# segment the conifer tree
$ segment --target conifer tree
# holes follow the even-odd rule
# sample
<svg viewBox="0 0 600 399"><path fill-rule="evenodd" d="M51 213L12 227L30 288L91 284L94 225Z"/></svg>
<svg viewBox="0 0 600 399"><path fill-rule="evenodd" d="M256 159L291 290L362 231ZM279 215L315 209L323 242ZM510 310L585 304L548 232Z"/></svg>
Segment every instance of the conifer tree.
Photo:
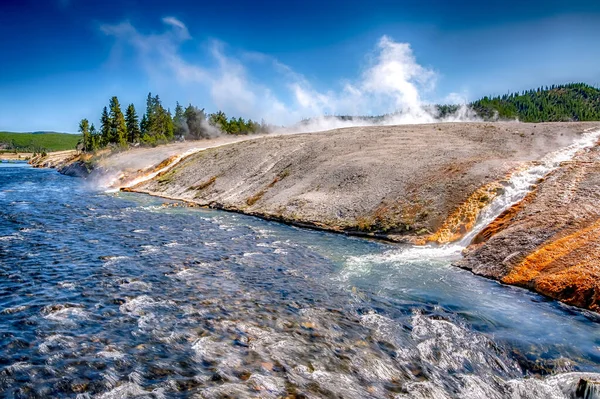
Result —
<svg viewBox="0 0 600 399"><path fill-rule="evenodd" d="M79 131L82 135L82 150L85 152L91 151L92 147L90 130L89 125L89 121L86 119L82 119L79 124Z"/></svg>
<svg viewBox="0 0 600 399"><path fill-rule="evenodd" d="M124 116L121 110L119 102L117 97L113 96L110 101L110 111L111 125L110 134L109 138L111 143L117 144L120 146L127 146L127 128Z"/></svg>
<svg viewBox="0 0 600 399"><path fill-rule="evenodd" d="M100 147L107 146L110 141L111 123L112 125L111 119L108 113L107 107L104 107L101 118L100 136L101 134L100 143Z"/></svg>
<svg viewBox="0 0 600 399"><path fill-rule="evenodd" d="M92 124L90 128L91 144L91 149L92 151L96 151L100 146L100 136L93 123Z"/></svg>
<svg viewBox="0 0 600 399"><path fill-rule="evenodd" d="M177 138L181 138L185 136L188 132L188 128L185 117L183 107L176 101L175 113L173 119L174 136Z"/></svg>
<svg viewBox="0 0 600 399"><path fill-rule="evenodd" d="M140 141L141 137L141 133L140 126L134 104L130 104L127 108L125 117L128 136L127 141L131 143L135 143Z"/></svg>
<svg viewBox="0 0 600 399"><path fill-rule="evenodd" d="M190 104L185 110L184 114L186 123L189 133L192 137L197 138L208 137L209 135L206 129L206 122L205 124L206 117L204 109L200 109Z"/></svg>
<svg viewBox="0 0 600 399"><path fill-rule="evenodd" d="M142 137L143 140L146 135L147 135L148 131L148 123L146 114L143 114L142 119L140 122L140 129Z"/></svg>
<svg viewBox="0 0 600 399"><path fill-rule="evenodd" d="M155 143L157 139L157 132L158 128L157 123L157 103L159 103L158 96L152 97L152 93L148 93L146 104L146 112L143 117L142 122L143 140L149 143Z"/></svg>
<svg viewBox="0 0 600 399"><path fill-rule="evenodd" d="M148 143L153 144L162 141L168 141L173 139L174 129L173 119L170 112L163 107L158 95L153 97L149 92L146 103L147 107L146 112L142 120L143 124L143 140Z"/></svg>
<svg viewBox="0 0 600 399"><path fill-rule="evenodd" d="M165 110L161 105L161 122L162 131L164 136L167 141L172 141L174 137L174 129L173 118L170 109Z"/></svg>
<svg viewBox="0 0 600 399"><path fill-rule="evenodd" d="M218 111L217 113L210 114L209 119L209 123L214 126L222 130L223 131L227 131L228 129L228 122L226 114L222 111Z"/></svg>

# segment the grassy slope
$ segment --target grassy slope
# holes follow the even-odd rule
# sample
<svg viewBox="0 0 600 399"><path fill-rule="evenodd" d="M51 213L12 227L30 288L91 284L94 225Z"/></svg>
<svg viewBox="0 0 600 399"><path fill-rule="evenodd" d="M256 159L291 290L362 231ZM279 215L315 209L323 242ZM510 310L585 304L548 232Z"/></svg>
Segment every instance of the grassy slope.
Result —
<svg viewBox="0 0 600 399"><path fill-rule="evenodd" d="M22 152L58 151L75 149L76 145L80 138L80 135L74 134L47 132L22 133L4 132L0 132L0 147L11 150L16 150Z"/></svg>

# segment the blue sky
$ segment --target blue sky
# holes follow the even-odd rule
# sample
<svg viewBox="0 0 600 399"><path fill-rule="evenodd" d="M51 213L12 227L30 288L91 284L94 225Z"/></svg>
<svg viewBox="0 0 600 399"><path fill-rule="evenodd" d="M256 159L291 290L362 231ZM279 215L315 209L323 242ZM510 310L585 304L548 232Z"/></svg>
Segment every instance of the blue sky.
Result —
<svg viewBox="0 0 600 399"><path fill-rule="evenodd" d="M102 107L116 94L123 104L134 103L141 115L148 91L159 94L165 106L173 109L176 101L195 104L211 112L221 108L228 114L283 124L319 114L363 114L389 112L423 103L468 101L486 95L574 81L600 85L600 1L426 1L359 1L197 2L124 0L120 1L60 0L35 1L4 0L0 6L0 130L29 131L35 130L76 131L79 120L85 117L97 123Z"/></svg>

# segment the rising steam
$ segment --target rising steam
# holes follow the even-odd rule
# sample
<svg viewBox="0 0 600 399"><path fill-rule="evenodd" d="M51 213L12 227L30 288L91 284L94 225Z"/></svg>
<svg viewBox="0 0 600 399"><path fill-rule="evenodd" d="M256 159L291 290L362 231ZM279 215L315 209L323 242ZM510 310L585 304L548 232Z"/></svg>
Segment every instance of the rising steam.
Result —
<svg viewBox="0 0 600 399"><path fill-rule="evenodd" d="M436 72L417 63L410 44L397 42L387 36L381 37L377 43L368 64L355 80L348 80L338 89L320 91L314 88L307 78L270 56L256 53L243 53L237 57L226 53L223 43L215 41L211 43L206 63L199 65L186 60L179 49L182 43L193 39L184 23L171 16L162 20L169 27L161 34L142 34L127 21L118 25L106 25L101 28L103 32L116 38L116 46L129 46L134 49L139 63L156 85L168 87L179 86L179 91L188 91L194 87L196 93L210 93L209 101L217 108L229 114L257 120L261 118L272 124L287 127L278 131L314 131L342 127L376 124L410 124L443 121L467 121L475 119L475 115L464 103L450 114L440 115L438 110L423 100L423 94L431 93L435 87L437 78ZM268 85L251 74L259 69L269 71L275 83ZM354 117L338 118L331 115L386 115L378 118L362 118ZM447 98L457 98L457 94L451 93Z"/></svg>

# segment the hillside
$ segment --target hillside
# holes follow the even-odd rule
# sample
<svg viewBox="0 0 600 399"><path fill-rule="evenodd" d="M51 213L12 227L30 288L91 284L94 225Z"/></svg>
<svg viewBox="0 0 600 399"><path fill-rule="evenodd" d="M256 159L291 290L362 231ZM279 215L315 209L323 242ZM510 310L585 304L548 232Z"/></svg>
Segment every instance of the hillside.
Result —
<svg viewBox="0 0 600 399"><path fill-rule="evenodd" d="M600 120L600 89L581 83L576 83L535 89L519 93L515 93L494 97L485 97L470 104L478 115L485 119L517 119L523 122L585 121L595 121Z"/></svg>
<svg viewBox="0 0 600 399"><path fill-rule="evenodd" d="M77 134L60 133L50 132L17 133L13 132L0 132L0 150L15 150L19 152L47 152L69 150L74 150L81 136Z"/></svg>
<svg viewBox="0 0 600 399"><path fill-rule="evenodd" d="M565 146L587 128L600 126L580 123L544 124L499 123L493 124L466 123L347 128L318 133L267 137L207 150L190 156L164 175L133 189L137 191L189 201L217 208L222 208L302 225L357 234L380 236L399 241L427 240L445 242L455 239L471 227L479 210L498 193L497 181L523 162L538 159L546 153Z"/></svg>

